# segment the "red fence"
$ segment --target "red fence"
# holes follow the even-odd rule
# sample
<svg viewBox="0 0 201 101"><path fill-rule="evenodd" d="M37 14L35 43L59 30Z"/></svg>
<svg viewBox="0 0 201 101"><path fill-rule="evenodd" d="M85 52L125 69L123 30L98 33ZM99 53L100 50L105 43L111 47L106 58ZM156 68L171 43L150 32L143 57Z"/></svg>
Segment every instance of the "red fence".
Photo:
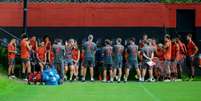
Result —
<svg viewBox="0 0 201 101"><path fill-rule="evenodd" d="M176 9L195 9L196 13L196 27L201 27L201 4L177 4L145 3L88 3L90 4L84 3L79 4L67 3L63 4L59 3L35 3L29 4L28 17L28 26L31 27L75 27L73 26L80 27L88 27L92 26L109 27L165 27L171 27L176 28ZM7 27L21 27L22 25L23 10L22 9L23 5L15 3L0 3L0 26Z"/></svg>

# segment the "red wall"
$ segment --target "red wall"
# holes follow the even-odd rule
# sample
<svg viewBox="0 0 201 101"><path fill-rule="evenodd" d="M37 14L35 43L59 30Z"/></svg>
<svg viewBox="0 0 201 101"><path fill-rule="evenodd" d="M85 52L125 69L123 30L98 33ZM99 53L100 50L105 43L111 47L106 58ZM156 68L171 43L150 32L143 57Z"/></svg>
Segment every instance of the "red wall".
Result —
<svg viewBox="0 0 201 101"><path fill-rule="evenodd" d="M176 9L196 9L196 27L201 27L201 4L156 4L158 3L153 4L147 3L149 4L143 3L144 4L136 3L116 3L118 4L110 3L100 3L96 4L92 3L88 4L87 3L77 4L73 4L65 3L67 4L55 3L33 3L29 5L28 16L28 25L31 27L69 27L74 26L78 27L89 26L120 27L164 27L162 26L171 27L176 27ZM7 27L18 27L22 26L23 12L22 4L12 3L0 3L0 26Z"/></svg>

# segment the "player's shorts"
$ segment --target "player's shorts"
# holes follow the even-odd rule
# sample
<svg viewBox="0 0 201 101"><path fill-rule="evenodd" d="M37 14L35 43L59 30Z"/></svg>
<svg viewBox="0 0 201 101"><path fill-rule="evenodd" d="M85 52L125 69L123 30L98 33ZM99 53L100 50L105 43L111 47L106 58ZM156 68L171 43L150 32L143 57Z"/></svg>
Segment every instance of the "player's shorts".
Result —
<svg viewBox="0 0 201 101"><path fill-rule="evenodd" d="M169 60L165 60L164 63L165 65L169 65L170 66L171 65L171 61Z"/></svg>
<svg viewBox="0 0 201 101"><path fill-rule="evenodd" d="M123 60L122 56L117 56L115 57L114 58L114 68L122 68L123 64Z"/></svg>
<svg viewBox="0 0 201 101"><path fill-rule="evenodd" d="M150 66L146 63L149 62L145 60L143 61L142 62L142 68L145 69L152 69L153 67L154 66Z"/></svg>
<svg viewBox="0 0 201 101"><path fill-rule="evenodd" d="M108 56L109 57L104 57L104 64L111 64L112 65L113 64L113 60L112 57Z"/></svg>
<svg viewBox="0 0 201 101"><path fill-rule="evenodd" d="M8 65L15 65L15 59L8 59Z"/></svg>
<svg viewBox="0 0 201 101"><path fill-rule="evenodd" d="M54 62L56 64L61 64L65 61L64 60L63 58L55 57Z"/></svg>
<svg viewBox="0 0 201 101"><path fill-rule="evenodd" d="M193 64L194 66L195 62L195 58L196 57L192 56L193 57L187 56L186 61L188 66L190 67L190 64Z"/></svg>
<svg viewBox="0 0 201 101"><path fill-rule="evenodd" d="M93 57L85 57L82 64L84 65L82 66L89 67L94 67L95 65L95 58Z"/></svg>
<svg viewBox="0 0 201 101"><path fill-rule="evenodd" d="M28 58L21 58L22 63L26 63L30 61L30 59Z"/></svg>
<svg viewBox="0 0 201 101"><path fill-rule="evenodd" d="M171 64L170 69L171 73L177 73L177 67L178 61L175 60L171 62Z"/></svg>
<svg viewBox="0 0 201 101"><path fill-rule="evenodd" d="M73 60L71 59L67 59L65 60L64 61L64 66L72 66L73 64Z"/></svg>
<svg viewBox="0 0 201 101"><path fill-rule="evenodd" d="M165 60L164 63L164 71L166 75L171 73L171 68L170 70L171 65L171 61L169 60Z"/></svg>
<svg viewBox="0 0 201 101"><path fill-rule="evenodd" d="M135 69L139 68L138 64L138 60L128 60L128 62L127 67L131 69L131 68L135 68Z"/></svg>
<svg viewBox="0 0 201 101"><path fill-rule="evenodd" d="M73 60L73 65L76 66L80 67L79 66L79 62L74 62Z"/></svg>
<svg viewBox="0 0 201 101"><path fill-rule="evenodd" d="M107 69L113 68L113 65L111 64L104 64L104 67Z"/></svg>

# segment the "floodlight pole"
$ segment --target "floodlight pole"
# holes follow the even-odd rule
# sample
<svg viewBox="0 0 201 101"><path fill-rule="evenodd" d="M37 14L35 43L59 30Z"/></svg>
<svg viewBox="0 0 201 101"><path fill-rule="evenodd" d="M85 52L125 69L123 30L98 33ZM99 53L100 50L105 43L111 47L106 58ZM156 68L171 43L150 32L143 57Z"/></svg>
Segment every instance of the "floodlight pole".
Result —
<svg viewBox="0 0 201 101"><path fill-rule="evenodd" d="M27 19L28 5L28 0L23 0L23 33L26 33L27 35Z"/></svg>

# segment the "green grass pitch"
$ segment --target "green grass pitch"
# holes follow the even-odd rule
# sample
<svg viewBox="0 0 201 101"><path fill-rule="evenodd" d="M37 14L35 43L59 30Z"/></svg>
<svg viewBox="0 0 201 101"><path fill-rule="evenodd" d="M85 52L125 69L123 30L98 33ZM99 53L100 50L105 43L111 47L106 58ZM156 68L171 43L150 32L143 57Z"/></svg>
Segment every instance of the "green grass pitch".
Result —
<svg viewBox="0 0 201 101"><path fill-rule="evenodd" d="M201 91L201 83L200 81L188 82L171 82L167 83L163 82L153 83L141 83L137 82L119 83L121 84L115 83L110 83L92 82L94 83L88 82L83 83L81 82L66 82L65 84L58 86L52 86L32 85L28 85L20 81L14 80L9 80L5 77L0 75L0 101L199 101L201 98L200 99Z"/></svg>

